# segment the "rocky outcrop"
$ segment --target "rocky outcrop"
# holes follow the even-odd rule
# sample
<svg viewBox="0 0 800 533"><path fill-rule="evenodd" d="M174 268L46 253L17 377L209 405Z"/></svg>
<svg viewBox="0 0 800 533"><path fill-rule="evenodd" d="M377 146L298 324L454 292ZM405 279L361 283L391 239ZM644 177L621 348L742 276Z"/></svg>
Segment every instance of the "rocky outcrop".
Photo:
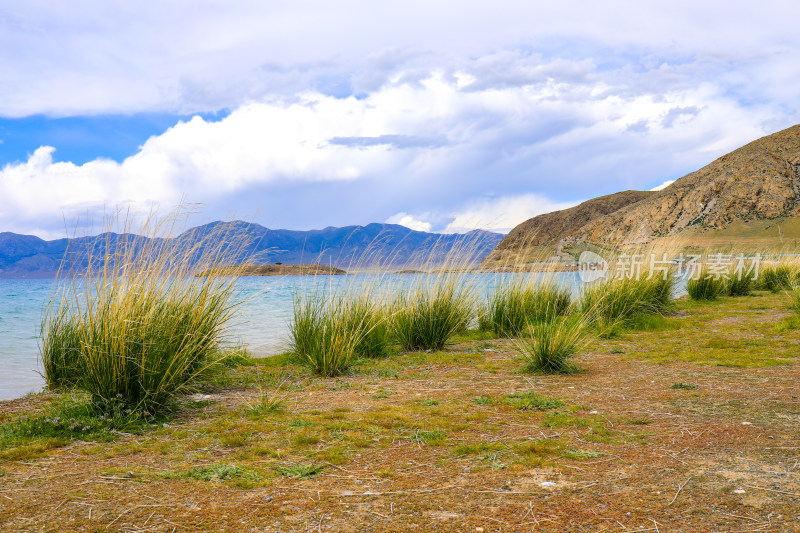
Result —
<svg viewBox="0 0 800 533"><path fill-rule="evenodd" d="M681 178L668 187L641 201L589 222L571 235L577 240L593 242L645 242L658 237L674 236L691 228L710 231L723 229L735 220L775 219L781 217L800 216L800 124L748 144Z"/></svg>
<svg viewBox="0 0 800 533"><path fill-rule="evenodd" d="M540 256L558 253L560 241L592 221L650 197L655 193L647 191L634 191L630 190L595 198L582 203L574 207L537 216L530 219L515 227L497 246L482 263L482 267L492 267L517 263L524 259L531 253L536 253Z"/></svg>

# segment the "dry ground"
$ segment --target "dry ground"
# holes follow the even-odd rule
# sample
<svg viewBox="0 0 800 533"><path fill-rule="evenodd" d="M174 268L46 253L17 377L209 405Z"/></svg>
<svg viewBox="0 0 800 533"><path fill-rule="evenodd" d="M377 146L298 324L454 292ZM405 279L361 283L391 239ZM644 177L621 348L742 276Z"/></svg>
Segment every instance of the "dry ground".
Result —
<svg viewBox="0 0 800 533"><path fill-rule="evenodd" d="M315 378L300 368L269 361L238 368L218 386L188 400L169 424L135 435L121 435L111 443L74 441L62 446L42 441L0 451L0 528L4 531L480 531L776 531L800 531L800 359L800 331L780 326L790 314L785 296L763 294L707 304L680 302L676 316L640 326L646 330L594 341L577 359L585 371L571 376L522 375L509 340L465 338L446 352L406 354L360 366L352 375L331 379ZM48 408L55 396L41 395L0 404L0 420L10 425L25 414ZM269 403L281 397L281 410Z"/></svg>

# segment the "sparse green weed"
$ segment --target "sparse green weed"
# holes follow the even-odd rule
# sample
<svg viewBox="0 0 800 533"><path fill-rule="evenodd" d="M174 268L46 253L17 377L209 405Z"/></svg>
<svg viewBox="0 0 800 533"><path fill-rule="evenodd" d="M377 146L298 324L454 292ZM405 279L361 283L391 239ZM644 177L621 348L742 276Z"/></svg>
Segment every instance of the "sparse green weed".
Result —
<svg viewBox="0 0 800 533"><path fill-rule="evenodd" d="M275 469L281 476L298 479L310 479L316 477L321 474L324 469L324 465L320 464L303 463L301 464L292 464L280 465Z"/></svg>
<svg viewBox="0 0 800 533"><path fill-rule="evenodd" d="M551 397L541 396L534 392L518 392L510 395L506 397L506 401L514 407L521 410L548 410L563 406L565 402Z"/></svg>

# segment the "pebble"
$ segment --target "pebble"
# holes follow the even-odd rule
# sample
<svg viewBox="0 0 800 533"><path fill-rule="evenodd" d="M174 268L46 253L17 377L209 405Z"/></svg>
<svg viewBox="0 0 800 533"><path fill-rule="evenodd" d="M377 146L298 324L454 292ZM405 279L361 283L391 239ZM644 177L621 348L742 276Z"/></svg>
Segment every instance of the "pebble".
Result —
<svg viewBox="0 0 800 533"><path fill-rule="evenodd" d="M547 488L548 487L552 487L556 486L556 483L548 481L547 481L539 483L541 487L543 487Z"/></svg>
<svg viewBox="0 0 800 533"><path fill-rule="evenodd" d="M745 494L746 492L745 490L741 489L737 489L733 491L736 494Z"/></svg>

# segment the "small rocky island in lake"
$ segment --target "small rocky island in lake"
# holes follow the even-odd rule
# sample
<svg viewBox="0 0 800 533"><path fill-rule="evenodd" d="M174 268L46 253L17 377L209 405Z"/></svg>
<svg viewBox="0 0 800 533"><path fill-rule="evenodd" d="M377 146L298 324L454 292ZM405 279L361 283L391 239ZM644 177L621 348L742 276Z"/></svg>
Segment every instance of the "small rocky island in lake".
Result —
<svg viewBox="0 0 800 533"><path fill-rule="evenodd" d="M270 276L293 275L343 275L348 273L343 270L335 267L317 264L305 265L295 265L273 264L267 265L246 264L216 268L199 273L198 276Z"/></svg>

